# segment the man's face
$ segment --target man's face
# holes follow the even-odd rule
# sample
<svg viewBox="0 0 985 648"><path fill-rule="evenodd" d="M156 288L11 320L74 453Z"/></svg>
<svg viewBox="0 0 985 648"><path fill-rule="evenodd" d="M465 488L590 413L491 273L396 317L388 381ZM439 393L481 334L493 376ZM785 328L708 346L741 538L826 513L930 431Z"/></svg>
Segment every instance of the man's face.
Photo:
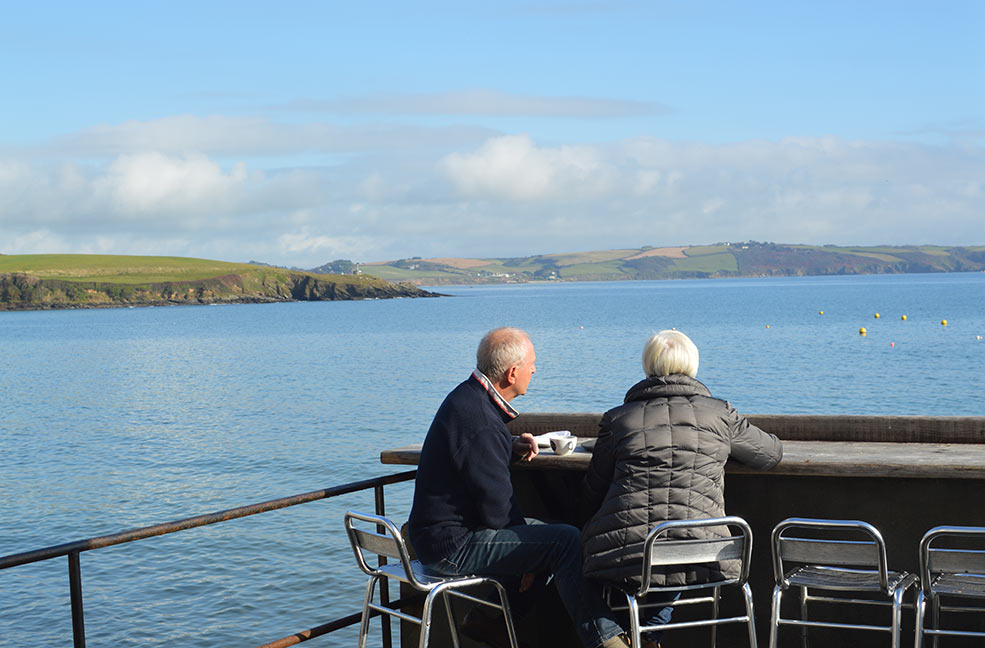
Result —
<svg viewBox="0 0 985 648"><path fill-rule="evenodd" d="M527 352L523 362L517 366L516 376L516 380L512 388L517 395L525 395L532 376L536 371L535 363L536 359L535 351L531 342L528 339L526 343Z"/></svg>

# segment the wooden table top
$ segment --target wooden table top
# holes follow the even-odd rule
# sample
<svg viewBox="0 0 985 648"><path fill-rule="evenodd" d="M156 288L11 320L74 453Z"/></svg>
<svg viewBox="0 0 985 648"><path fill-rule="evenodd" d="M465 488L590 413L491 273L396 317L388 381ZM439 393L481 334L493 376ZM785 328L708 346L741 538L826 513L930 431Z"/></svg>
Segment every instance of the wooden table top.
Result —
<svg viewBox="0 0 985 648"><path fill-rule="evenodd" d="M967 479L985 479L985 444L892 443L888 442L837 442L788 440L783 442L784 454L782 461L770 471L757 471L731 461L727 466L727 472L737 474L766 474L859 477L885 477ZM541 449L540 454L529 463L519 462L513 466L522 469L586 469L591 459L591 453L579 446L574 453L564 456L557 456L549 449ZM422 445L417 444L383 451L381 457L382 464L401 465L417 465Z"/></svg>

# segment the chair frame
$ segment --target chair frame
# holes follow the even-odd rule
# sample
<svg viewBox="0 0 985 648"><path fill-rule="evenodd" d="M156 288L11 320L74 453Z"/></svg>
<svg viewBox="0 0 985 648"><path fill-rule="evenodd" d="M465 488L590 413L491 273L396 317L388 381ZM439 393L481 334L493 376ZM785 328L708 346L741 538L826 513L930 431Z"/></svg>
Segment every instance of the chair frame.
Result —
<svg viewBox="0 0 985 648"><path fill-rule="evenodd" d="M711 647L717 646L717 625L732 623L746 623L751 648L757 648L752 592L748 582L752 551L752 532L747 522L740 517L729 516L719 518L667 521L656 526L648 534L643 547L641 586L635 591L622 591L626 598L627 607L613 607L613 609L628 609L630 620L630 648L641 648L641 633L645 631L711 626ZM740 560L740 577L706 583L677 586L652 586L653 568L714 562L723 560ZM653 626L640 625L640 610L650 607L676 607L702 603L712 603L712 618L703 620L676 622ZM742 590L746 611L746 615L723 618L719 618L720 587L735 585ZM739 535L719 538L679 540L665 539L671 530L707 528L712 526L724 526L741 531ZM667 594L706 590L713 590L710 595L679 599L669 603L648 604L639 602L649 594ZM610 595L616 588L609 588Z"/></svg>
<svg viewBox="0 0 985 648"><path fill-rule="evenodd" d="M985 590L975 593L965 593L941 592L939 588L952 576L965 576L980 577L985 587L985 527L949 526L940 526L931 529L924 535L919 546L921 586L916 600L915 648L922 648L925 635L932 635L934 648L936 648L940 636L985 637L985 632L980 632L940 629L940 611L985 613L985 607L956 604L941 606L941 596L985 599ZM937 548L932 545L936 541L946 537L967 539L979 548ZM931 607L931 628L926 628L926 605L929 600Z"/></svg>
<svg viewBox="0 0 985 648"><path fill-rule="evenodd" d="M891 632L891 648L899 648L903 598L906 591L918 581L917 577L904 571L892 573L888 567L885 543L881 534L874 526L864 521L797 518L790 518L779 523L772 531L771 548L775 585L772 598L769 648L775 648L780 625L800 626L803 648L808 648L808 627L820 627ZM865 625L826 621L810 621L808 615L808 602L819 602L892 607L890 626ZM800 589L800 619L782 618L781 613L782 594L792 586ZM887 600L810 595L810 589L851 592L873 592L882 594ZM788 536L787 533L796 530L822 530L836 534L842 537L820 539ZM801 565L785 571L784 560ZM858 540L860 535L869 539Z"/></svg>
<svg viewBox="0 0 985 648"><path fill-rule="evenodd" d="M358 647L364 648L368 637L371 610L416 624L421 627L419 647L426 648L429 644L433 610L438 599L442 600L447 613L451 636L455 648L459 648L460 642L451 604L451 596L502 611L511 647L517 648L517 640L506 592L502 584L491 576L435 576L425 573L420 562L412 559L398 528L386 517L361 513L351 510L345 513L344 525L357 562L361 570L369 576L363 605ZM386 579L395 579L426 595L421 616L416 617L401 610L374 603L375 586ZM461 591L486 585L493 587L498 597L498 602ZM372 567L366 559L366 553L375 554L380 558L378 567ZM376 525L375 532L358 527L358 523ZM396 558L400 563L386 564L386 558Z"/></svg>

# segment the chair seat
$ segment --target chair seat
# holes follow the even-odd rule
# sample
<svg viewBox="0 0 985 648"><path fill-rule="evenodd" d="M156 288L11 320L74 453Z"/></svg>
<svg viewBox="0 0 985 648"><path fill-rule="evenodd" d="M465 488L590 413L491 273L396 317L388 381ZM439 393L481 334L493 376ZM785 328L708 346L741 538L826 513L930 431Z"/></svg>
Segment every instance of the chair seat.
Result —
<svg viewBox="0 0 985 648"><path fill-rule="evenodd" d="M938 595L977 597L981 598L985 597L985 575L971 574L957 574L945 573L937 576L931 584L931 590Z"/></svg>
<svg viewBox="0 0 985 648"><path fill-rule="evenodd" d="M448 576L433 575L425 571L420 561L414 560L410 562L415 577L419 584L424 586L425 591L431 590L438 585L446 582L463 581L478 578L485 578L468 575ZM400 563L389 563L378 568L380 572L388 578L390 578L413 585L408 578L406 573Z"/></svg>
<svg viewBox="0 0 985 648"><path fill-rule="evenodd" d="M874 571L843 569L814 566L803 566L790 572L785 579L790 585L803 587L845 591L881 591L879 573ZM888 576L889 591L893 592L897 587L913 581L914 577L906 572L897 572L889 571Z"/></svg>

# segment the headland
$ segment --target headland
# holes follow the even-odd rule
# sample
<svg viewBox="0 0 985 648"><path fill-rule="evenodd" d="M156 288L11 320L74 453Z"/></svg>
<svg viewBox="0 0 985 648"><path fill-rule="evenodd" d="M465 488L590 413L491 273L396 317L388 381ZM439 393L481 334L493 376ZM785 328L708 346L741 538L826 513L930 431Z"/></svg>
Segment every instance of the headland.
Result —
<svg viewBox="0 0 985 648"><path fill-rule="evenodd" d="M143 306L347 300L439 296L406 283L395 283L369 276L317 274L266 266L177 257L94 255L0 255L0 310L29 310Z"/></svg>

